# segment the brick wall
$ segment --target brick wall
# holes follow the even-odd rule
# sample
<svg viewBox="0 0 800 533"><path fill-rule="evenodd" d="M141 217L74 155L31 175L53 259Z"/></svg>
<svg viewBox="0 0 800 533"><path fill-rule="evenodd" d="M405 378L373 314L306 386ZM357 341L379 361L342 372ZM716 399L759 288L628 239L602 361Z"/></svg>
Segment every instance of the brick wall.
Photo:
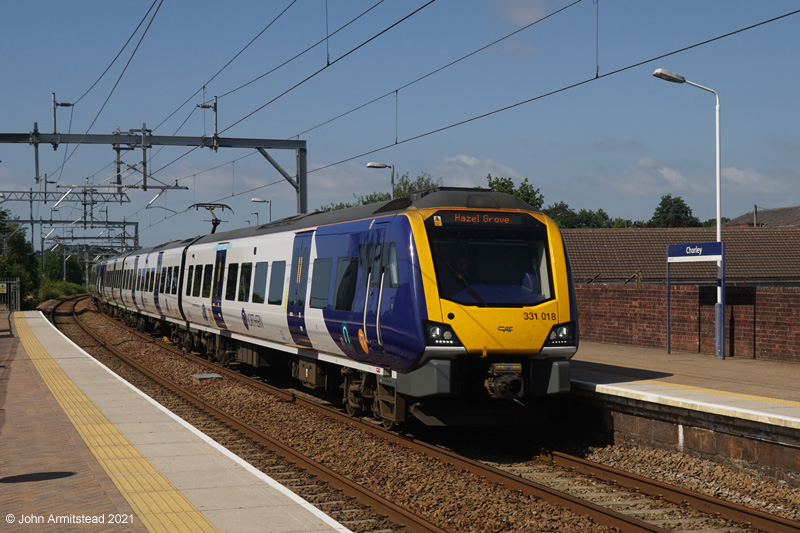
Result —
<svg viewBox="0 0 800 533"><path fill-rule="evenodd" d="M726 287L726 356L780 360L800 363L800 287ZM581 338L604 342L666 348L666 287L662 285L629 284L625 285L582 284L576 286ZM714 310L716 299L716 286L673 286L671 290L671 346L673 350L707 353L715 353Z"/></svg>

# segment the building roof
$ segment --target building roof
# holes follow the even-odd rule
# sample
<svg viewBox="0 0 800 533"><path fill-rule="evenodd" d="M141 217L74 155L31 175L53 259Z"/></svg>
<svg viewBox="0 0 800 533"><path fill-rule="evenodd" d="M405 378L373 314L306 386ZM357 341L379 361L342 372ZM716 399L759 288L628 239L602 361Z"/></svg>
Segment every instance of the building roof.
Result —
<svg viewBox="0 0 800 533"><path fill-rule="evenodd" d="M765 227L800 226L800 206L788 207L769 209L756 209L729 221L724 224L728 227Z"/></svg>
<svg viewBox="0 0 800 533"><path fill-rule="evenodd" d="M716 228L620 228L616 229L561 229L569 255L574 283L598 282L611 283L663 283L666 279L667 245L712 242L716 240ZM767 284L800 284L800 226L773 228L722 228L722 239L725 244L725 282ZM673 263L669 267L671 281L681 283L715 283L717 275L715 262Z"/></svg>

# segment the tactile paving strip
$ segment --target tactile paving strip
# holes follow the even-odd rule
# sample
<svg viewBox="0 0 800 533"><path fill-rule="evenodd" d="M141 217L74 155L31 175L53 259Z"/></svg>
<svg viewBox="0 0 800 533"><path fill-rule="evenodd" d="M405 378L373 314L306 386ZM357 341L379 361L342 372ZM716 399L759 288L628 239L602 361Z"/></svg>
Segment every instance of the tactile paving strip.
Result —
<svg viewBox="0 0 800 533"><path fill-rule="evenodd" d="M14 319L20 339L42 378L67 416L108 475L129 503L142 523L151 531L167 531L214 532L218 531L209 520L148 461L102 413L94 404L72 381L39 342L31 331L23 312L14 312Z"/></svg>

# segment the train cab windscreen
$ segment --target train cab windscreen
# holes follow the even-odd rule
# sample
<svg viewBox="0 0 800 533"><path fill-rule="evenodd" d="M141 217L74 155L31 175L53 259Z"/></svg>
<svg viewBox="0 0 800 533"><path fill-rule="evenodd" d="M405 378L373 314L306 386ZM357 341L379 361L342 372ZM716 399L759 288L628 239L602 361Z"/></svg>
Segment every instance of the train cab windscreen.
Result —
<svg viewBox="0 0 800 533"><path fill-rule="evenodd" d="M546 227L534 218L520 213L440 212L426 221L440 297L464 305L488 307L518 307L535 305L553 298Z"/></svg>

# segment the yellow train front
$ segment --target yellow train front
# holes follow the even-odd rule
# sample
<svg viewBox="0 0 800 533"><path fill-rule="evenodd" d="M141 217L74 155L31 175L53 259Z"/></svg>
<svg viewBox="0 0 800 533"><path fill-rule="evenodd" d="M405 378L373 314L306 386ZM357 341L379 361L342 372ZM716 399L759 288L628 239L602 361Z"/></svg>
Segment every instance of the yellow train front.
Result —
<svg viewBox="0 0 800 533"><path fill-rule="evenodd" d="M429 424L457 425L537 421L544 413L545 397L570 391L569 360L578 348L578 328L576 306L568 257L559 229L550 218L531 209L529 205L509 195L465 190L440 191L429 207L424 197L416 200L406 212L416 241L428 320L425 324L427 348L418 370L400 376L398 389L405 389L403 383L413 384L415 389L431 388L429 399L409 408L413 415Z"/></svg>

